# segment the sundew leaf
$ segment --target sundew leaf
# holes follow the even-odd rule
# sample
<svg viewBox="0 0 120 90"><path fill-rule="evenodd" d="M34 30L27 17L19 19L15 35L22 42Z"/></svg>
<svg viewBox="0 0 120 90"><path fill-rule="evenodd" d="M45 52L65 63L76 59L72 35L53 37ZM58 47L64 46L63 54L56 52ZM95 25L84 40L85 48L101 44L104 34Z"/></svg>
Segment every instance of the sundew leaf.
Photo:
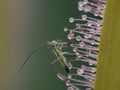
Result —
<svg viewBox="0 0 120 90"><path fill-rule="evenodd" d="M97 75L95 85L95 90L120 90L120 0L107 0L107 5L105 13L104 21L103 26L101 39L100 46L99 61L98 59Z"/></svg>

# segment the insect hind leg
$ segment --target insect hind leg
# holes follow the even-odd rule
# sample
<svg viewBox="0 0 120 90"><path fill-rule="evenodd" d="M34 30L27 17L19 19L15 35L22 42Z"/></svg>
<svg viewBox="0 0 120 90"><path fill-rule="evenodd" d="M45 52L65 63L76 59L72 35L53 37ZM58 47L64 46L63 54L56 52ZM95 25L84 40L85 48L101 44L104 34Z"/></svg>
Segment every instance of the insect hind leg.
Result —
<svg viewBox="0 0 120 90"><path fill-rule="evenodd" d="M53 69L58 73L59 72L55 66L54 64L58 62L58 59L53 60L51 63L50 63Z"/></svg>
<svg viewBox="0 0 120 90"><path fill-rule="evenodd" d="M58 71L54 64L59 61L57 60L59 59L56 59L52 61L51 64L51 65L53 68L57 73L57 77L62 80L62 81L67 82L67 78L60 72Z"/></svg>
<svg viewBox="0 0 120 90"><path fill-rule="evenodd" d="M71 90L73 87L73 90L81 90L73 84L69 82L71 80L68 79L68 75L67 77L63 75L63 74L58 71L54 64L58 62L58 59L56 59L52 61L51 64L51 65L53 68L57 73L57 77L64 82L65 82L68 88L68 90Z"/></svg>
<svg viewBox="0 0 120 90"><path fill-rule="evenodd" d="M55 66L54 64L57 62L60 62L58 61L60 60L56 59L52 61L51 64L51 65L56 72L59 73L59 72ZM65 70L67 73L68 75L69 71L69 68L65 66Z"/></svg>

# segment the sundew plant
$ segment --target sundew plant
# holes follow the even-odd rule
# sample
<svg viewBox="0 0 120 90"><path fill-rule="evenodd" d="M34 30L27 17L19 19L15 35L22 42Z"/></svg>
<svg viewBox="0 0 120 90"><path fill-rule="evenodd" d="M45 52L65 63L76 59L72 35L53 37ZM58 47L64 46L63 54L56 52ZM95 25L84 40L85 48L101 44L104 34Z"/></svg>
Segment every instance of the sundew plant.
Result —
<svg viewBox="0 0 120 90"><path fill-rule="evenodd" d="M94 88L95 81L96 77L96 70L98 58L99 51L100 39L103 21L104 16L104 12L106 5L106 1L104 0L79 0L77 4L78 4L76 9L78 9L80 13L79 17L73 18L75 17L71 17L70 16L69 21L72 25L73 23L75 27L71 29L69 28L64 28L64 30L67 34L68 32L67 38L70 39L66 42L67 41L57 40L47 41L34 50L33 51L28 57L23 64L20 69L20 71L29 59L35 52L39 50L39 49L42 45L46 45L50 46L52 50L56 57L56 59L51 62L51 65L53 68L57 73L57 77L63 81L64 81L67 87L67 90L93 90ZM63 71L59 70L56 64L56 63L60 63L61 67L62 67Z"/></svg>
<svg viewBox="0 0 120 90"><path fill-rule="evenodd" d="M68 37L69 41L70 42L66 42L60 41L62 42L54 41L57 43L51 47L53 47L53 51L55 54L57 58L56 60L52 61L52 63L51 63L56 71L57 71L57 77L59 78L66 83L67 87L67 90L93 90L94 88L95 81L96 77L96 70L98 58L99 51L100 39L103 21L105 8L106 6L106 1L104 0L79 0L78 3L78 8L77 8L82 14L80 13L79 17L76 18L72 17L69 18L69 22L72 24L76 23L75 24L75 28L69 29L71 28L64 28L64 31L68 33L67 39ZM54 65L57 62L59 62L62 66L64 69L66 73L62 73L59 71L57 69ZM70 49L69 51L65 50L64 49L64 48L68 48Z"/></svg>

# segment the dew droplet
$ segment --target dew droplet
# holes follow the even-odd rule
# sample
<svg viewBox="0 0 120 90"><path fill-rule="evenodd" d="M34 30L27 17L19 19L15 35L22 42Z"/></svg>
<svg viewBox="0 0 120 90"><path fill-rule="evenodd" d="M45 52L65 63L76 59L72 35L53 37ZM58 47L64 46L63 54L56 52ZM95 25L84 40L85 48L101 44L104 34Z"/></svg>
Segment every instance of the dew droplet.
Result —
<svg viewBox="0 0 120 90"><path fill-rule="evenodd" d="M64 28L65 33L67 31L69 30L66 28Z"/></svg>
<svg viewBox="0 0 120 90"><path fill-rule="evenodd" d="M68 77L69 79L72 78L72 74L68 74Z"/></svg>
<svg viewBox="0 0 120 90"><path fill-rule="evenodd" d="M72 16L70 19L69 17L69 22L72 23L74 22L74 18Z"/></svg>
<svg viewBox="0 0 120 90"><path fill-rule="evenodd" d="M94 11L94 15L97 16L98 16L97 10L95 13Z"/></svg>
<svg viewBox="0 0 120 90"><path fill-rule="evenodd" d="M80 47L84 47L85 45L85 43L83 42L81 42L79 43Z"/></svg>
<svg viewBox="0 0 120 90"><path fill-rule="evenodd" d="M70 86L70 81L68 79L66 82L66 86Z"/></svg>
<svg viewBox="0 0 120 90"><path fill-rule="evenodd" d="M72 43L69 45L72 47L74 47L74 44Z"/></svg>
<svg viewBox="0 0 120 90"><path fill-rule="evenodd" d="M95 64L95 61L89 61L89 64L90 66Z"/></svg>
<svg viewBox="0 0 120 90"><path fill-rule="evenodd" d="M74 54L78 57L76 58L81 58L83 56L79 53L77 52Z"/></svg>
<svg viewBox="0 0 120 90"><path fill-rule="evenodd" d="M87 19L87 15L83 14L81 18L83 19L81 20L86 20Z"/></svg>
<svg viewBox="0 0 120 90"><path fill-rule="evenodd" d="M85 7L84 5L84 12L91 12L92 9L91 6L86 5Z"/></svg>
<svg viewBox="0 0 120 90"><path fill-rule="evenodd" d="M93 39L91 42L92 45L95 45L95 41Z"/></svg>
<svg viewBox="0 0 120 90"><path fill-rule="evenodd" d="M81 41L81 36L76 36L76 40L78 41Z"/></svg>
<svg viewBox="0 0 120 90"><path fill-rule="evenodd" d="M83 6L78 6L78 10L81 11L84 9Z"/></svg>
<svg viewBox="0 0 120 90"><path fill-rule="evenodd" d="M92 68L91 71L93 73L97 72L96 71L96 68Z"/></svg>
<svg viewBox="0 0 120 90"><path fill-rule="evenodd" d="M81 25L77 23L76 25L77 29L81 28Z"/></svg>
<svg viewBox="0 0 120 90"><path fill-rule="evenodd" d="M70 39L70 40L74 38L74 33L70 33L69 35L68 33L68 39Z"/></svg>
<svg viewBox="0 0 120 90"><path fill-rule="evenodd" d="M77 70L77 74L79 75L82 75L84 72L84 70L80 68Z"/></svg>

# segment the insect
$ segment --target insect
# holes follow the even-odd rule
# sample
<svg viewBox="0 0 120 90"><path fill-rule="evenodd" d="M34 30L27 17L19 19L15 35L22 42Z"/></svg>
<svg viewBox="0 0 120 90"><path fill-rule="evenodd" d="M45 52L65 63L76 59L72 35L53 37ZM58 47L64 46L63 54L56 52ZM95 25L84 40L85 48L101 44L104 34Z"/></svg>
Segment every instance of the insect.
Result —
<svg viewBox="0 0 120 90"><path fill-rule="evenodd" d="M53 52L57 58L51 62L51 64L54 69L57 73L57 77L66 83L66 84L68 88L68 90L80 90L77 86L76 88L76 84L78 86L82 85L83 86L89 86L92 84L90 84L91 82L79 80L76 79L71 77L71 75L72 75L70 71L72 67L71 60L68 61L68 58L66 58L66 55L74 57L75 55L75 54L68 52L62 52L62 49L65 47L70 47L72 43L73 42L64 42L60 40L54 41L56 40L51 40L53 41L47 41L41 44L38 48L34 49L32 53L30 54L22 65L20 69L20 71L22 70L24 66L33 54L39 50L41 46L45 45L45 44L51 47L51 48ZM64 75L58 71L54 64L57 62L61 63L60 64L63 68L67 74L67 75L68 76ZM77 82L75 83L73 83L69 81Z"/></svg>
<svg viewBox="0 0 120 90"><path fill-rule="evenodd" d="M56 40L51 40L53 41L47 41L41 44L38 48L34 49L32 53L30 54L22 65L20 69L20 72L24 66L33 54L39 50L41 46L45 45L45 44L51 47L52 50L55 55L56 55L57 59L53 60L51 63L51 64L54 68L56 70L57 72L57 70L54 65L56 62L60 62L61 65L66 72L67 73L69 73L69 66L70 66L67 61L66 57L63 55L66 54L73 55L70 53L66 52L62 52L61 50L63 47L70 46L71 43L64 42L60 40L54 41Z"/></svg>

